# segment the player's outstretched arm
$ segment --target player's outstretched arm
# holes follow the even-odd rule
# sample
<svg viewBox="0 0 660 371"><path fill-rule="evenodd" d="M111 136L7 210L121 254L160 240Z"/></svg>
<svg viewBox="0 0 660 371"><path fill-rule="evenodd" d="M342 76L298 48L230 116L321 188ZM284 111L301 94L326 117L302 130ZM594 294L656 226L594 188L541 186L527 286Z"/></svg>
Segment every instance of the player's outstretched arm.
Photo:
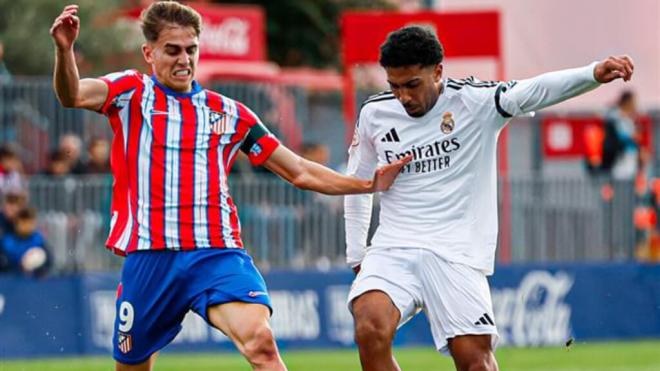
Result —
<svg viewBox="0 0 660 371"><path fill-rule="evenodd" d="M569 69L546 73L533 78L500 85L497 89L495 100L499 112L506 117L515 116L538 110L561 102L571 98L585 93L596 88L601 84L611 82L617 79L628 81L632 78L634 67L632 59L625 55L620 56L612 56L584 67Z"/></svg>
<svg viewBox="0 0 660 371"><path fill-rule="evenodd" d="M83 108L97 111L101 109L108 95L108 87L103 81L96 79L86 79L80 80L75 58L73 47L80 30L80 21L77 15L78 5L68 5L54 21L50 29L50 33L53 39L56 50L53 81L54 89L59 100L63 106L68 107Z"/></svg>
<svg viewBox="0 0 660 371"><path fill-rule="evenodd" d="M332 195L355 194L379 192L388 190L404 165L411 161L411 157L402 159L377 169L372 180L365 180L340 174L324 166L302 158L281 144L266 161L263 165L298 188L315 191L320 193Z"/></svg>

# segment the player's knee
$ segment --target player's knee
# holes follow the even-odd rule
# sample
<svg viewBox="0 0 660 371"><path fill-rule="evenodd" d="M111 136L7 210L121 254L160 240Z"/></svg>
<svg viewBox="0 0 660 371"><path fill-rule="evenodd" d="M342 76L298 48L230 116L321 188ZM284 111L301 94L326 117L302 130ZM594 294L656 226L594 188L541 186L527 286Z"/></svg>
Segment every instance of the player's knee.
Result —
<svg viewBox="0 0 660 371"><path fill-rule="evenodd" d="M393 335L389 329L385 326L379 326L376 321L367 319L356 321L355 328L355 340L358 345L363 346L372 346L376 347L383 346L389 346L392 340Z"/></svg>
<svg viewBox="0 0 660 371"><path fill-rule="evenodd" d="M271 329L266 326L262 326L254 331L250 337L244 343L243 352L248 361L253 364L265 364L279 360L278 359L278 355L276 343Z"/></svg>

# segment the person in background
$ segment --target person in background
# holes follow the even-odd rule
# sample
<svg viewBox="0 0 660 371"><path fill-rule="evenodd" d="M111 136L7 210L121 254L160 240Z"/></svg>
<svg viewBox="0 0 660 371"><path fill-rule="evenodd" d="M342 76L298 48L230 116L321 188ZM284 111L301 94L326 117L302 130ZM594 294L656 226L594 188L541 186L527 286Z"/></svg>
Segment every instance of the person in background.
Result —
<svg viewBox="0 0 660 371"><path fill-rule="evenodd" d="M106 139L100 138L93 138L88 145L88 160L84 168L84 172L87 174L103 174L110 173L110 145Z"/></svg>
<svg viewBox="0 0 660 371"><path fill-rule="evenodd" d="M58 151L62 153L69 164L69 172L73 174L84 174L84 166L81 160L82 141L79 136L73 133L67 133L60 137Z"/></svg>
<svg viewBox="0 0 660 371"><path fill-rule="evenodd" d="M34 277L42 277L47 273L49 266L49 255L45 239L41 233L37 230L37 214L35 208L25 207L18 211L14 219L14 226L13 231L4 234L0 240L0 248L7 259L8 267L8 272L20 272L27 276Z"/></svg>
<svg viewBox="0 0 660 371"><path fill-rule="evenodd" d="M0 149L0 197L5 192L15 190L19 190L24 189L23 169L23 165L20 159L15 152L9 146L2 146Z"/></svg>
<svg viewBox="0 0 660 371"><path fill-rule="evenodd" d="M2 195L2 201L0 211L0 239L4 237L7 234L14 233L14 226L16 217L19 212L27 203L27 193L14 189L10 191L6 192ZM0 272L10 269L9 258L0 245Z"/></svg>
<svg viewBox="0 0 660 371"><path fill-rule="evenodd" d="M5 62L4 61L4 45L2 41L0 39L0 83L7 83L12 81L12 75L6 66Z"/></svg>
<svg viewBox="0 0 660 371"><path fill-rule="evenodd" d="M2 205L0 211L0 236L14 231L15 220L20 210L27 206L27 194L25 191L17 190L12 190L5 193L2 198Z"/></svg>
<svg viewBox="0 0 660 371"><path fill-rule="evenodd" d="M621 93L616 105L606 113L604 125L605 133L603 141L603 152L602 169L609 172L614 180L633 180L640 168L640 159L639 132L636 125L637 114L637 102L635 94L631 90L627 90Z"/></svg>
<svg viewBox="0 0 660 371"><path fill-rule="evenodd" d="M54 177L60 177L65 176L71 174L71 162L68 160L70 159L62 150L57 150L50 153L49 155L47 167L42 174Z"/></svg>

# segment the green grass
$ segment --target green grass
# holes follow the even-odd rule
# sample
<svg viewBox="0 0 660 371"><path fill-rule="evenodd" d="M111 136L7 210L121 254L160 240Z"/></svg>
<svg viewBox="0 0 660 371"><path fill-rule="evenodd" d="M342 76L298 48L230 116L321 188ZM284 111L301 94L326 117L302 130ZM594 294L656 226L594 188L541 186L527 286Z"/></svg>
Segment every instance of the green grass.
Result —
<svg viewBox="0 0 660 371"><path fill-rule="evenodd" d="M496 354L501 370L506 371L632 371L660 371L660 341L640 341L638 342L604 343L577 343L570 348L500 348ZM336 351L283 351L283 357L290 371L343 371L360 370L356 350ZM250 370L246 362L237 354L217 353L219 354L164 354L159 357L156 366L156 371L207 370ZM0 360L0 371L38 370L51 371L75 371L114 370L114 362L108 357L45 359L34 361L12 361ZM429 348L399 348L394 351L403 371L453 370L453 364L449 358L440 355Z"/></svg>

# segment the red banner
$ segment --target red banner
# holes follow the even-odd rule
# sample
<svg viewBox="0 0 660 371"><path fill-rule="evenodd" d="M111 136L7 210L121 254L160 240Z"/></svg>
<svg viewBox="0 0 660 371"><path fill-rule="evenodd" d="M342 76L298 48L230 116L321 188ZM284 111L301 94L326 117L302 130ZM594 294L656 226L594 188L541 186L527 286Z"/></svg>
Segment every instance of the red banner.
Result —
<svg viewBox="0 0 660 371"><path fill-rule="evenodd" d="M186 3L201 14L203 21L203 30L200 36L200 60L238 60L261 61L265 60L266 56L264 20L264 13L262 8L258 6L235 6L195 3Z"/></svg>
<svg viewBox="0 0 660 371"><path fill-rule="evenodd" d="M377 62L379 58L380 46L386 39L388 33L406 25L417 24L428 25L435 30L445 49L445 57L485 57L500 58L499 21L499 12L439 13L433 12L405 13L379 12L348 12L343 15L341 22L342 27L343 59L345 66L360 63L370 63Z"/></svg>
<svg viewBox="0 0 660 371"><path fill-rule="evenodd" d="M259 6L253 5L221 5L202 3L188 2L187 4L199 12L203 20L203 28L200 38L200 61L264 61L266 57L266 47L264 21L265 17L263 9ZM128 17L139 19L142 9L138 8L124 12Z"/></svg>
<svg viewBox="0 0 660 371"><path fill-rule="evenodd" d="M542 120L542 137L544 154L547 159L561 159L578 158L587 155L599 155L602 150L602 141L604 137L603 121L602 117L596 116L591 117L547 117ZM637 121L639 136L639 143L642 148L652 149L652 121L650 117L645 115L639 117Z"/></svg>

